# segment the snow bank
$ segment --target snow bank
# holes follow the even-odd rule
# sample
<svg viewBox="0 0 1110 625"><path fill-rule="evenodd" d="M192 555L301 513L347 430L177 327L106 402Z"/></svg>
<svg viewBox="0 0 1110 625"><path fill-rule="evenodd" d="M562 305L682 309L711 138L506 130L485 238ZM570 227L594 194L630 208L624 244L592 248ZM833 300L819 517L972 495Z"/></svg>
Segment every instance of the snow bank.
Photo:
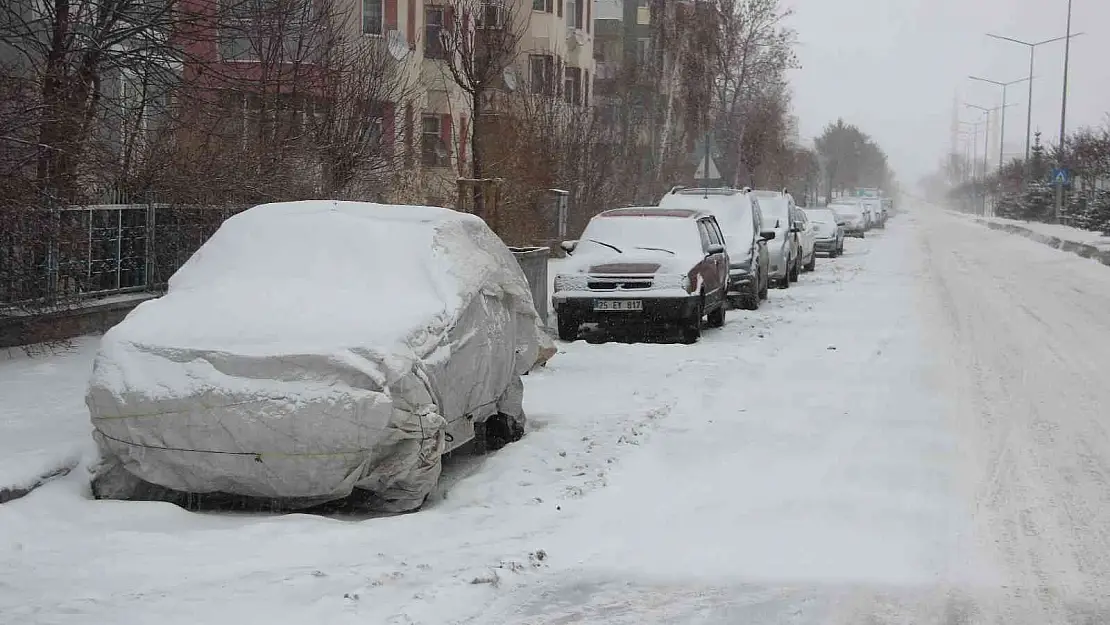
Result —
<svg viewBox="0 0 1110 625"><path fill-rule="evenodd" d="M309 201L258 206L232 218L170 279L168 295L141 305L103 338L86 398L104 461L94 484L99 497L140 498L146 483L178 491L282 499L294 507L347 497L356 487L376 494L388 509L416 508L438 480L441 454L474 437L474 424L500 412L522 421L520 379L549 349L524 276L509 250L478 217L438 208L342 202Z"/></svg>
<svg viewBox="0 0 1110 625"><path fill-rule="evenodd" d="M979 222L992 229L1004 231L1013 234L1017 234L1060 250L1073 253L1085 258L1093 258L1110 266L1110 238L1099 233L1061 225L1019 221L1001 218L977 218Z"/></svg>
<svg viewBox="0 0 1110 625"><path fill-rule="evenodd" d="M56 350L51 353L30 357L15 349L0 352L0 501L15 497L38 485L50 476L69 470L96 455L89 437L90 428L83 400L83 393L97 345L97 337L83 337L74 340L70 348Z"/></svg>

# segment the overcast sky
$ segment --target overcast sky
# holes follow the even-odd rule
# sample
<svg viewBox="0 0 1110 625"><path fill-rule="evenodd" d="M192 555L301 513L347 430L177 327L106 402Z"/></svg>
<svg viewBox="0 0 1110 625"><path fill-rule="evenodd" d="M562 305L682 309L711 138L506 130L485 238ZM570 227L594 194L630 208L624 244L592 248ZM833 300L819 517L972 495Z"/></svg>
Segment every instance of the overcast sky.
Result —
<svg viewBox="0 0 1110 625"><path fill-rule="evenodd" d="M795 13L790 24L798 31L800 69L792 73L791 80L803 141L817 136L825 124L840 116L874 136L886 151L903 184L912 185L940 161L950 142L954 98L992 108L1000 103L1001 88L966 80L969 73L1004 82L1028 76L1028 47L992 40L984 35L989 32L1033 42L1065 34L1067 0L783 0ZM1102 124L1110 110L1110 0L1074 0L1073 30L1087 33L1072 40L1068 128ZM1062 42L1037 48L1032 125L1054 141L1059 132L1064 46ZM1027 87L1019 85L1008 88L1009 100L1019 104L1007 109L1006 153L1024 152ZM983 114L963 107L961 118L971 122Z"/></svg>

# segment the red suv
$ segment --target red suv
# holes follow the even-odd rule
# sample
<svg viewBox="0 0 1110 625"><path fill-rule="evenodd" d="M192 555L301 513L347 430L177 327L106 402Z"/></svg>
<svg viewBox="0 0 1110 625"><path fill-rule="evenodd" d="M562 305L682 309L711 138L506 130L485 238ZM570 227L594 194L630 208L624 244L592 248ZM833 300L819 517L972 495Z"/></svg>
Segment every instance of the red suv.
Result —
<svg viewBox="0 0 1110 625"><path fill-rule="evenodd" d="M699 210L647 207L615 209L603 212L592 219L578 241L565 242L562 247L570 255L555 277L553 301L557 316L560 340L575 341L582 323L596 323L603 327L679 325L684 343L694 343L700 338L702 319L708 317L709 327L721 327L725 322L729 273L729 263L724 237L713 215Z"/></svg>

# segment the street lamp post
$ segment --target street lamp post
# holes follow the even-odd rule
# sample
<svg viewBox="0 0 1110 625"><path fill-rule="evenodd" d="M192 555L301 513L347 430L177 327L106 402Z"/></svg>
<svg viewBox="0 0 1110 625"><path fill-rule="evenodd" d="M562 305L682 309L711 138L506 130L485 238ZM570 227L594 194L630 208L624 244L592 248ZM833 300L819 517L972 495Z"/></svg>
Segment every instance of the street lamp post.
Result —
<svg viewBox="0 0 1110 625"><path fill-rule="evenodd" d="M974 76L968 76L971 80L983 82L995 85L1001 87L1002 92L1000 137L999 156L999 173L1001 177L1004 165L1004 151L1006 132L1006 123L1007 91L1009 86L1026 81L1032 81L1032 74L1027 77L1007 82L1003 82Z"/></svg>
<svg viewBox="0 0 1110 625"><path fill-rule="evenodd" d="M1059 142L1057 153L1057 167L1062 169L1065 148L1066 134L1066 123L1068 88L1072 18L1072 0L1068 0L1068 7L1066 31L1061 112L1061 118ZM1063 181L1060 176L1055 176L1056 193L1055 212L1055 222L1060 224L1063 205Z"/></svg>
<svg viewBox="0 0 1110 625"><path fill-rule="evenodd" d="M1029 77L1034 75L1036 49L1040 46L1066 40L1070 42L1070 39L1085 34L1081 32L1073 34L1069 33L1067 36L1057 37L1034 42L1030 42L1008 37L987 33L988 37L1023 45L1029 48ZM1030 78L1028 86L1028 97L1027 126L1025 150L1025 159L1027 163L1030 156L1031 140L1032 136L1031 127L1033 95L1033 80Z"/></svg>
<svg viewBox="0 0 1110 625"><path fill-rule="evenodd" d="M983 165L982 188L982 207L983 215L986 216L987 200L986 186L987 180L987 173L989 169L989 139L990 117L991 113L998 111L1004 111L1006 106L1012 106L1012 104L993 108L983 107L975 104L965 103L966 107L978 110L984 112L984 121L986 125L984 131L984 148Z"/></svg>

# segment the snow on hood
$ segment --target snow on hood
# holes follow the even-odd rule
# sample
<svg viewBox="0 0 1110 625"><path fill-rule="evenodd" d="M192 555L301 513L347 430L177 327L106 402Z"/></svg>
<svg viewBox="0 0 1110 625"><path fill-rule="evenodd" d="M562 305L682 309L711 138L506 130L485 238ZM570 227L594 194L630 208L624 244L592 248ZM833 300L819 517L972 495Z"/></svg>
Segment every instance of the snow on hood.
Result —
<svg viewBox="0 0 1110 625"><path fill-rule="evenodd" d="M560 270L561 274L590 273L599 273L685 274L702 259L688 253L673 254L654 250L629 250L621 253L598 246L594 246L584 250L575 252L564 261Z"/></svg>

